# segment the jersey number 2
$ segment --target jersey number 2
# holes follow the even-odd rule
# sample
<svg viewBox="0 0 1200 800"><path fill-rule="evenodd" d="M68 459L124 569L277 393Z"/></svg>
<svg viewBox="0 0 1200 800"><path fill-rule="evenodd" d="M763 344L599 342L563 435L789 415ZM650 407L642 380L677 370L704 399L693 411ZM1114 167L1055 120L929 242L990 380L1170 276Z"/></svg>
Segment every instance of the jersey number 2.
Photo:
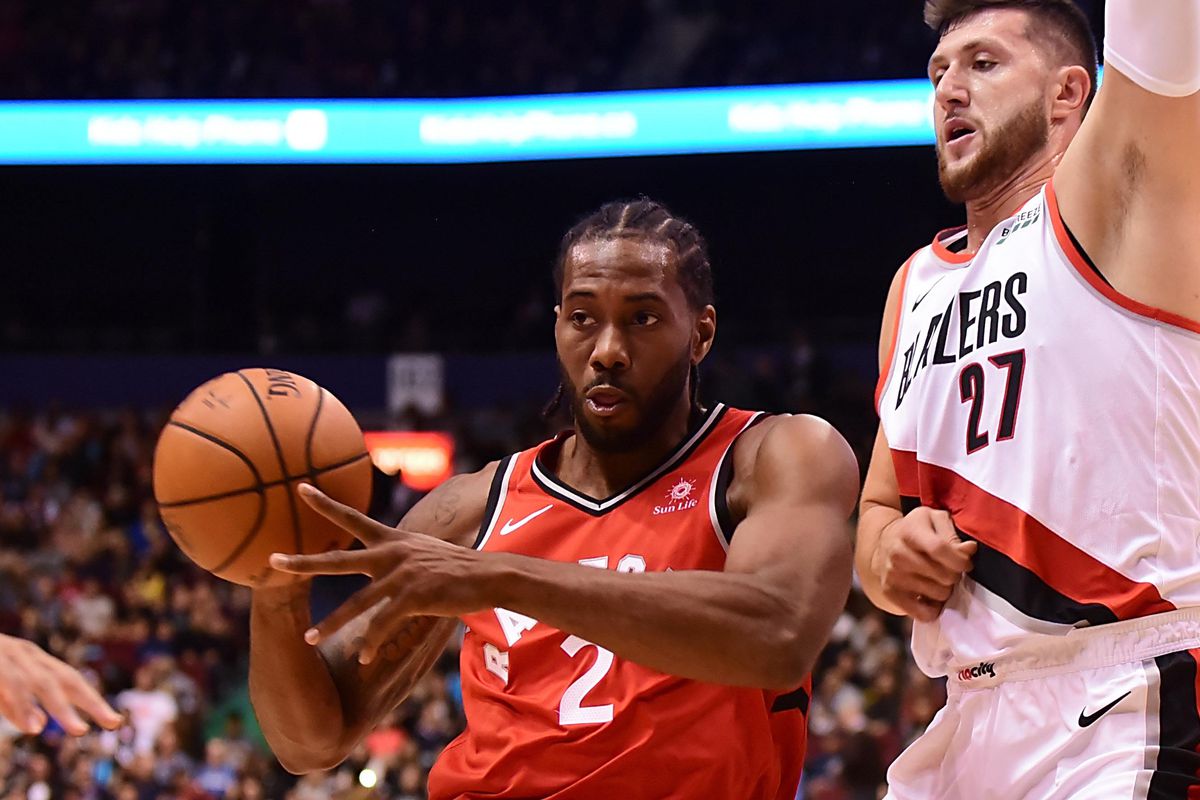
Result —
<svg viewBox="0 0 1200 800"><path fill-rule="evenodd" d="M569 685L561 697L558 710L560 725L597 724L611 722L613 718L613 704L583 706L583 701L588 692L595 688L612 667L614 660L613 652L577 636L571 634L561 643L561 649L572 659L586 647L595 647L597 659L588 670ZM509 646L514 645L524 632L538 623L533 618L497 607L495 611ZM508 684L508 652L502 652L489 643L484 645L486 667ZM643 557L632 553L621 558L617 566L617 572L644 572L646 564ZM579 560L581 565L604 569L608 568L608 556Z"/></svg>
<svg viewBox="0 0 1200 800"><path fill-rule="evenodd" d="M1007 373L1001 413L996 435L997 441L1011 439L1014 435L1026 361L1024 350L1019 350L990 357L987 362ZM988 431L980 431L980 426L984 396L985 372L982 363L973 363L964 367L960 375L960 398L963 403L970 402L966 435L966 450L969 455L989 445Z"/></svg>

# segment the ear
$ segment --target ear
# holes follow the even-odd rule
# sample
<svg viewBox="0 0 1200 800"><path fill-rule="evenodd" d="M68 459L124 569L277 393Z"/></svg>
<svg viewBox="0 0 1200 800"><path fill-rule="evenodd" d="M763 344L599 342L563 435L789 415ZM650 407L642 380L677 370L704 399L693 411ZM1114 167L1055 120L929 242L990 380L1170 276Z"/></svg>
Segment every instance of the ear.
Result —
<svg viewBox="0 0 1200 800"><path fill-rule="evenodd" d="M1091 79L1088 71L1080 65L1059 68L1053 88L1055 93L1051 106L1051 120L1057 122L1068 118L1077 113L1081 115L1091 90Z"/></svg>
<svg viewBox="0 0 1200 800"><path fill-rule="evenodd" d="M716 328L716 310L712 305L708 305L698 314L693 334L692 351L692 364L698 364L702 362L712 347L715 338Z"/></svg>

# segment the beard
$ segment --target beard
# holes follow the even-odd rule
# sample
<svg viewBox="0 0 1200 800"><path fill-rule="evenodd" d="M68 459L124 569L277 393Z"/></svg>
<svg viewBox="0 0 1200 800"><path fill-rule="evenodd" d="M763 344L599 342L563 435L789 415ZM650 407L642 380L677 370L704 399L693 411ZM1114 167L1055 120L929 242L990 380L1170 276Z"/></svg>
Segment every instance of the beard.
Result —
<svg viewBox="0 0 1200 800"><path fill-rule="evenodd" d="M572 383L560 361L559 365L563 383L571 399L571 410L576 430L593 450L601 453L614 454L631 452L645 446L663 426L687 391L691 362L690 353L684 352L680 360L670 367L648 396L644 398L634 393L615 376L601 374L593 383L581 390ZM613 430L594 423L589 417L584 406L587 391L603 384L624 391L637 414L635 422L628 428Z"/></svg>
<svg viewBox="0 0 1200 800"><path fill-rule="evenodd" d="M951 202L962 203L983 196L1004 183L1036 153L1044 147L1049 139L1049 123L1042 100L1038 99L993 130L985 134L983 144L976 153L960 167L948 167L944 154L944 144L939 144L937 148L939 180L945 195Z"/></svg>

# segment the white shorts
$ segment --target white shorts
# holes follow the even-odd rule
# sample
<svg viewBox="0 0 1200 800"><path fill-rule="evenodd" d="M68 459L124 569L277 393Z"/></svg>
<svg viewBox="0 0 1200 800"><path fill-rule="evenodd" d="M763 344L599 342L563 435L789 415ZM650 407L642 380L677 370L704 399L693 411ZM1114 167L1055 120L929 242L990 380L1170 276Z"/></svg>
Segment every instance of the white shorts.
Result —
<svg viewBox="0 0 1200 800"><path fill-rule="evenodd" d="M1200 658L1200 609L1191 608L1113 624L1075 630L1062 637L1038 637L1036 645L989 662L966 665L948 677L948 701L922 736L901 754L888 771L889 800L1029 800L1200 797L1200 707L1197 702L1198 662Z"/></svg>

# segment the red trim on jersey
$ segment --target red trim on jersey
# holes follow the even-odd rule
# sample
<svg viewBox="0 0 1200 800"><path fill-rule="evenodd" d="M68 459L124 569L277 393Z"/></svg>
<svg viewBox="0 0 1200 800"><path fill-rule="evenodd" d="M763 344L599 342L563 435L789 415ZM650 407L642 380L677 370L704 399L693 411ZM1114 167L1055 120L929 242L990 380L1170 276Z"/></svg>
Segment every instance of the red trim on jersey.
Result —
<svg viewBox="0 0 1200 800"><path fill-rule="evenodd" d="M890 336L890 343L887 357L882 366L875 391L875 407L878 414L881 396L891 372L898 342L901 323L905 301L905 293L910 265L920 250L912 254L901 267L899 281L900 289L896 307L896 312Z"/></svg>
<svg viewBox="0 0 1200 800"><path fill-rule="evenodd" d="M954 252L948 249L943 242L944 239L966 230L966 225L953 228L945 229L936 234L931 245L933 252L940 260L957 265L963 265L972 261L976 254L975 252Z"/></svg>
<svg viewBox="0 0 1200 800"><path fill-rule="evenodd" d="M1178 314L1144 304L1121 293L1100 277L1087 258L1073 243L1062 219L1052 181L1046 185L1046 196L1047 206L1055 235L1060 247L1071 264L1085 281L1096 291L1111 302L1135 314L1196 333L1200 333L1200 323Z"/></svg>
<svg viewBox="0 0 1200 800"><path fill-rule="evenodd" d="M917 465L922 501L928 505L947 509L958 528L1026 568L1059 593L1081 603L1101 603L1123 620L1176 610L1174 604L1162 598L1155 586L1130 579L1072 544L1019 508L991 494L949 469L921 462Z"/></svg>
<svg viewBox="0 0 1200 800"><path fill-rule="evenodd" d="M901 496L912 497L920 497L920 488L918 462L916 453L911 451L899 450L893 448L890 452L892 457L894 469L896 475L898 491Z"/></svg>

